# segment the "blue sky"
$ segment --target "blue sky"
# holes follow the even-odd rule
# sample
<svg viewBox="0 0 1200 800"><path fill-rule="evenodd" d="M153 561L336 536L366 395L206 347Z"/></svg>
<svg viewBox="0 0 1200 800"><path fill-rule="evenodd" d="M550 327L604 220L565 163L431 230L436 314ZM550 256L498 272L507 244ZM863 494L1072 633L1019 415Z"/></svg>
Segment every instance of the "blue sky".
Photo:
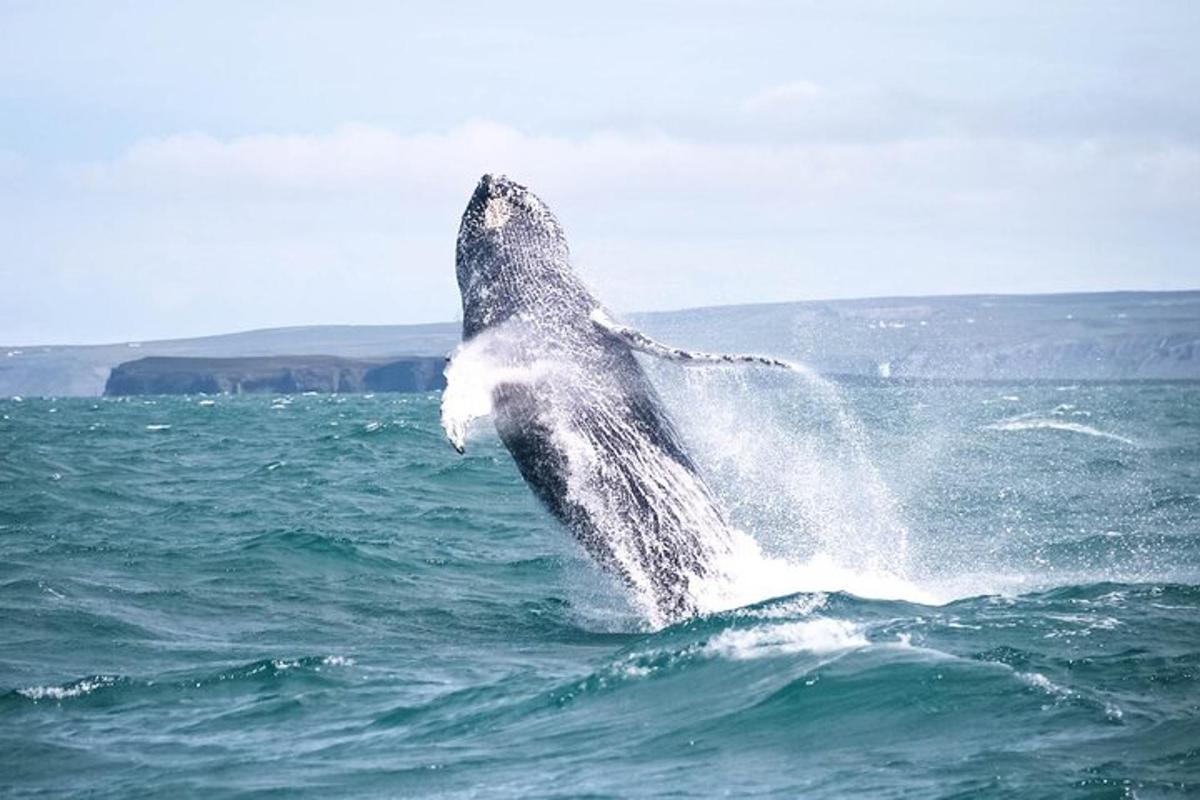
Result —
<svg viewBox="0 0 1200 800"><path fill-rule="evenodd" d="M1200 202L1200 4L1079 2L603 3L406 4L377 2L48 3L0 1L0 344L138 340L294 324L423 322L456 318L453 247L458 217L480 172L504 172L529 184L559 213L570 237L578 268L603 300L618 310L871 295L1197 287Z"/></svg>

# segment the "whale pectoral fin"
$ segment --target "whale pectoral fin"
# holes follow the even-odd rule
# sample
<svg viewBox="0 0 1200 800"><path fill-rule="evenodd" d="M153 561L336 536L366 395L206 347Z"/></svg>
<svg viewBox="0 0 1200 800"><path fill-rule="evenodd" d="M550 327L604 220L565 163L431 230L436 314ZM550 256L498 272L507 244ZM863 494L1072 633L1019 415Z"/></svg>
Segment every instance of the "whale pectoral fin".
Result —
<svg viewBox="0 0 1200 800"><path fill-rule="evenodd" d="M635 329L615 323L602 309L595 309L590 316L594 324L607 335L625 344L633 350L659 358L690 366L703 366L737 364L745 364L786 369L796 371L800 369L797 365L776 358L751 354L721 354L690 351L661 344Z"/></svg>
<svg viewBox="0 0 1200 800"><path fill-rule="evenodd" d="M458 416L448 412L446 395L444 391L441 412L441 422L447 440L457 453L461 455L465 453L466 430L471 418L466 416Z"/></svg>
<svg viewBox="0 0 1200 800"><path fill-rule="evenodd" d="M441 425L448 441L458 454L464 454L468 426L472 420L483 415L471 395L472 383L458 378L453 368L455 362L453 358L448 358L445 370L447 384L443 391L440 406L440 417Z"/></svg>

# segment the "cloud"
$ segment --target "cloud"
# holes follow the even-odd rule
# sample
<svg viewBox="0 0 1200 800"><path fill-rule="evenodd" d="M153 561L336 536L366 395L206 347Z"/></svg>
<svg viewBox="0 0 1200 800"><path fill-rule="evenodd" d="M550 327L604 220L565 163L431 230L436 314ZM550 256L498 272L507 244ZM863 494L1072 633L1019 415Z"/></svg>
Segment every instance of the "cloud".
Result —
<svg viewBox="0 0 1200 800"><path fill-rule="evenodd" d="M0 298L0 315L51 328L59 339L144 338L286 324L427 321L451 318L459 305L453 279L453 241L459 214L480 173L505 172L535 188L563 218L580 269L602 298L617 310L854 295L1178 285L1183 255L1196 243L1200 151L1185 143L1118 139L1045 139L947 134L852 140L746 138L727 140L689 138L658 132L612 130L577 136L536 133L480 120L442 131L408 133L377 125L347 124L323 133L221 137L191 133L140 140L112 159L64 168L56 181L42 174L35 198L12 205L0 231L12 244L7 255L19 290ZM799 88L763 100L758 109L807 93L824 103L825 92ZM36 316L28 312L31 297L52 298ZM5 338L34 339L20 329Z"/></svg>
<svg viewBox="0 0 1200 800"><path fill-rule="evenodd" d="M814 82L801 80L786 83L771 87L751 95L743 104L744 110L753 113L768 112L779 109L811 104L820 101L828 95L828 91Z"/></svg>
<svg viewBox="0 0 1200 800"><path fill-rule="evenodd" d="M670 203L728 210L796 209L833 204L874 207L892 204L947 205L1009 201L1035 208L1057 201L1073 207L1177 201L1193 205L1199 148L1175 142L1131 142L1120 139L1047 140L989 136L938 134L872 141L704 141L655 133L611 131L576 137L530 134L497 123L475 122L442 132L409 134L365 124L344 125L328 133L307 135L257 135L222 139L192 134L142 140L113 161L77 167L70 175L83 186L136 194L215 195L233 204L255 196L323 197L379 191L400 209L463 197L483 172L504 172L527 182L549 196L590 209L618 202L656 209L655 216L670 217ZM756 108L792 101L796 92L823 99L824 91L804 84L759 97Z"/></svg>
<svg viewBox="0 0 1200 800"><path fill-rule="evenodd" d="M1155 139L1195 145L1200 141L1200 103L1192 95L1169 94L1154 86L1136 87L1110 86L1104 89L1044 90L1007 95L991 93L985 98L937 94L884 85L865 85L833 88L802 80L771 86L752 95L743 103L742 110L748 129L784 137L849 141L872 141L947 136L1036 140Z"/></svg>

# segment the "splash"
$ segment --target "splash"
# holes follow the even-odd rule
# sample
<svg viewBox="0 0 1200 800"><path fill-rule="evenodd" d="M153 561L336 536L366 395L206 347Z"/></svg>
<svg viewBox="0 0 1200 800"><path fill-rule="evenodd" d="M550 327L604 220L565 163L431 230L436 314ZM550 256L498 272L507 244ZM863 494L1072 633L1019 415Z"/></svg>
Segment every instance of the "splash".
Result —
<svg viewBox="0 0 1200 800"><path fill-rule="evenodd" d="M732 606L730 568L743 560L734 554L758 552L753 540L726 524L709 491L692 469L631 419L620 376L598 374L576 361L549 354L521 323L506 324L475 338L459 349L446 370L447 387L443 396L442 425L452 444L462 452L475 420L493 413L496 395L522 387L535 401L520 412L536 415L518 423L543 431L562 477L562 516L580 521L576 535L597 560L623 577L637 611L657 628L688 611L710 612Z"/></svg>
<svg viewBox="0 0 1200 800"><path fill-rule="evenodd" d="M646 531L633 529L628 505L639 502L697 537L701 569L680 569L696 611L709 614L799 592L846 591L865 597L931 602L933 598L906 578L908 530L901 524L894 499L870 461L863 431L834 385L800 364L788 364L787 372L717 364L686 371L666 362L651 368L667 397L686 444L736 525L731 527L713 507L709 489L691 470L660 451L622 443L620 432L628 426L601 402L590 414L595 425L577 425L569 387L595 379L577 365L560 361L530 361L520 324L491 329L458 349L448 367L441 422L449 439L461 452L475 420L491 414L496 388L517 382L534 388L545 400L538 423L548 429L566 464L566 488L569 501L588 512L609 542L611 559L628 581L634 604L654 626L666 621L654 602L653 565L646 565ZM633 459L634 485L613 484L610 460L614 450ZM765 403L756 382L775 380L787 399L782 417L776 397ZM671 548L672 542L648 541L650 548Z"/></svg>
<svg viewBox="0 0 1200 800"><path fill-rule="evenodd" d="M650 365L662 393L684 434L693 455L739 527L754 532L760 556L747 555L735 566L737 599L752 602L789 593L815 591L845 591L864 597L932 602L935 597L912 580L908 546L909 532L895 497L873 464L865 431L834 384L802 366L788 373L731 369L681 371Z"/></svg>
<svg viewBox="0 0 1200 800"><path fill-rule="evenodd" d="M521 322L517 318L492 328L457 347L445 369L446 386L441 400L441 425L448 439L458 452L464 452L471 425L475 420L489 416L493 410L493 399L496 388L507 383L532 385L538 380L551 376L555 368L554 362L542 360L522 365L524 329Z"/></svg>

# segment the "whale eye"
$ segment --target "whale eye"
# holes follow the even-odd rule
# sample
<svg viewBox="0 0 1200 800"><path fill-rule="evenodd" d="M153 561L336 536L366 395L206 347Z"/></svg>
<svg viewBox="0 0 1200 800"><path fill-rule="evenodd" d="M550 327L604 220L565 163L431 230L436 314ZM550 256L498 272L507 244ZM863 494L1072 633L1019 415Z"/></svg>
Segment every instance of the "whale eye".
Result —
<svg viewBox="0 0 1200 800"><path fill-rule="evenodd" d="M494 230L503 227L507 222L512 214L512 209L507 199L500 197L492 197L488 199L484 212L484 218L483 220L485 228Z"/></svg>

